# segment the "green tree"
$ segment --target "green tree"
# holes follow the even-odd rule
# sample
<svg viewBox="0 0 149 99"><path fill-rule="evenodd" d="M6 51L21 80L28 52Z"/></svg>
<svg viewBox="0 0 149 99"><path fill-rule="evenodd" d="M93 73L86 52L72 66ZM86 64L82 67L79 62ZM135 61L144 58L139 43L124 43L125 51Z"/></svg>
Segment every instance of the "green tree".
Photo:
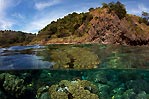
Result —
<svg viewBox="0 0 149 99"><path fill-rule="evenodd" d="M102 8L109 8L108 4L106 3L102 3Z"/></svg>
<svg viewBox="0 0 149 99"><path fill-rule="evenodd" d="M109 9L109 13L110 12L114 11L120 19L124 18L125 17L127 13L126 10L125 5L118 1L116 3L112 2L108 3L110 4L103 3L102 5L104 6L101 8L108 8Z"/></svg>
<svg viewBox="0 0 149 99"><path fill-rule="evenodd" d="M95 8L90 8L89 11L93 11L94 9Z"/></svg>
<svg viewBox="0 0 149 99"><path fill-rule="evenodd" d="M144 11L142 11L142 16L147 17L149 17L149 13L148 13Z"/></svg>
<svg viewBox="0 0 149 99"><path fill-rule="evenodd" d="M149 13L143 11L142 14L142 15L139 19L139 23L146 23L144 24L149 25Z"/></svg>
<svg viewBox="0 0 149 99"><path fill-rule="evenodd" d="M148 25L149 25L149 13L148 12L144 12L144 10L142 13L142 17L145 24Z"/></svg>
<svg viewBox="0 0 149 99"><path fill-rule="evenodd" d="M53 37L57 37L62 38L67 37L71 35L77 35L76 29L77 30L83 23L84 22L89 22L92 18L93 20L93 16L88 13L81 13L79 14L75 12L71 13L73 14L69 14L66 16L64 16L64 18L59 19L56 21L51 22L51 23L41 30L39 31L38 38L41 38L38 40L41 40L43 36L44 37L49 37L46 39L49 39Z"/></svg>

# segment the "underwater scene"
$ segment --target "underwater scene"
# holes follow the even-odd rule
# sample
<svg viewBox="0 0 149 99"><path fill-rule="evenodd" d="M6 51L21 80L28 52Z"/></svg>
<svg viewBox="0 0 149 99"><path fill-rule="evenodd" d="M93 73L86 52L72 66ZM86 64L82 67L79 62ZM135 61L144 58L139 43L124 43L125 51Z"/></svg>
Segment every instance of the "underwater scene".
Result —
<svg viewBox="0 0 149 99"><path fill-rule="evenodd" d="M149 99L149 47L145 46L128 46L112 45L90 44L79 44L75 45L71 44L67 45L63 44L50 44L52 45L44 46L37 45L29 46L14 46L6 48L0 48L0 99Z"/></svg>

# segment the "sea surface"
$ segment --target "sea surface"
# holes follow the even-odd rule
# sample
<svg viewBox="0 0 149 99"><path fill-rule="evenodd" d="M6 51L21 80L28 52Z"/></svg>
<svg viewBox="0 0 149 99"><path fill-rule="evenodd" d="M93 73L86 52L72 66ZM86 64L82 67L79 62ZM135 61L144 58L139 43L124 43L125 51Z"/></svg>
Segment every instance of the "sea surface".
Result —
<svg viewBox="0 0 149 99"><path fill-rule="evenodd" d="M149 99L149 47L145 46L128 46L112 45L90 44L82 44L72 45L74 44L66 45L52 44L45 46L36 45L28 46L14 46L6 48L0 48L0 99Z"/></svg>

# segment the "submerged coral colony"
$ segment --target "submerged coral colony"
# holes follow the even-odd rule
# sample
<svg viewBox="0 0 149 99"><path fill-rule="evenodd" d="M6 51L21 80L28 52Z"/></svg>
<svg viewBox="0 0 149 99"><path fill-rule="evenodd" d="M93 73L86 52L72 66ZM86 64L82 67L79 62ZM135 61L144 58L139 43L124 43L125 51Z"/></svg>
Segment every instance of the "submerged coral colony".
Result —
<svg viewBox="0 0 149 99"><path fill-rule="evenodd" d="M65 46L54 49L48 51L51 60L57 64L52 65L54 70L34 70L10 71L0 72L0 99L149 99L149 72L140 70L132 70L96 69L100 61L99 57L88 49L86 48L79 48L75 47L71 48ZM105 35L98 37L96 36L103 35L96 33L91 35L94 37L88 37L88 35L80 34L81 27L77 35L80 37L85 37L81 39L83 42L90 41L105 42L109 43L116 35L116 41L111 42L114 44L115 43L133 45L148 44L149 40L147 38L143 39L140 36L138 39L137 35L143 35L141 34L133 34L133 38L129 38L129 34L120 35L117 29L112 31L118 34ZM115 9L123 5L119 2L115 3L103 4L103 8L109 8L109 12L114 14L114 10L118 17L117 18L121 19L125 17L126 12L123 10L124 6L120 9ZM80 26L82 24L82 29L86 28L89 33L95 31L90 31L90 25L92 24L87 24L92 18L86 14L84 18L83 14L80 18L85 20L86 24L82 23L82 22L75 25L75 27L77 30ZM46 38L48 42L52 42L53 38L57 37L59 38L65 35L57 34L53 34L53 30L56 32L60 30L50 28L50 32L52 37ZM134 27L129 25L134 21L128 18L131 18L127 15L127 20L129 20L130 24L126 24L135 32L140 32L144 31L138 27ZM140 19L140 22L147 24L145 19ZM63 39L65 43L69 39L64 37ZM48 27L40 31L44 33ZM96 29L102 33L102 28ZM77 32L73 29L68 31L71 32ZM120 30L121 34L124 32L129 32L129 31L122 31ZM55 22L48 26L54 26ZM81 42L76 38L75 38L76 42ZM44 60L48 62L49 58L46 58ZM107 30L111 30L110 26L104 28L110 28ZM35 40L41 39L43 38L35 38ZM118 23L115 23L119 29ZM42 37L42 34L39 34L39 37ZM42 52L38 54L42 56ZM111 37L111 40L106 38ZM103 12L100 9L99 12ZM72 34L66 34L67 36ZM89 10L94 10L93 8ZM95 18L98 20L98 17ZM96 23L94 27L96 27ZM146 33L147 31L143 32Z"/></svg>
<svg viewBox="0 0 149 99"><path fill-rule="evenodd" d="M8 73L1 73L0 76L0 95L1 99L27 99L25 98L32 99L148 99L149 87L148 78L149 80L149 72L140 71L122 70L117 70L117 71L108 69L110 70L96 70L74 71L59 71L41 70L20 71L16 71Z"/></svg>

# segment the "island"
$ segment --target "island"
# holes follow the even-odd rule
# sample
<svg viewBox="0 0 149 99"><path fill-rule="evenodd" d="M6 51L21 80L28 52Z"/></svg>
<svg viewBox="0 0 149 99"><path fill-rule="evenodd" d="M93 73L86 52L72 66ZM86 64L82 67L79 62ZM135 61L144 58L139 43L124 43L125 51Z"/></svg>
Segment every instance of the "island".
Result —
<svg viewBox="0 0 149 99"><path fill-rule="evenodd" d="M145 12L142 12L142 16L138 16L130 14L127 14L126 8L125 7L122 3L118 1L118 2L103 3L101 7L94 8L90 8L88 12L86 12L78 13L74 12L65 16L62 18L57 19L57 21L53 21L45 27L38 32L37 35L31 34L26 34L20 31L13 33L15 31L8 30L4 31L0 31L0 46L13 45L22 44L20 45L37 44L45 45L52 44L83 44L90 43L109 44L128 45L132 46L141 45L149 45L149 13Z"/></svg>

